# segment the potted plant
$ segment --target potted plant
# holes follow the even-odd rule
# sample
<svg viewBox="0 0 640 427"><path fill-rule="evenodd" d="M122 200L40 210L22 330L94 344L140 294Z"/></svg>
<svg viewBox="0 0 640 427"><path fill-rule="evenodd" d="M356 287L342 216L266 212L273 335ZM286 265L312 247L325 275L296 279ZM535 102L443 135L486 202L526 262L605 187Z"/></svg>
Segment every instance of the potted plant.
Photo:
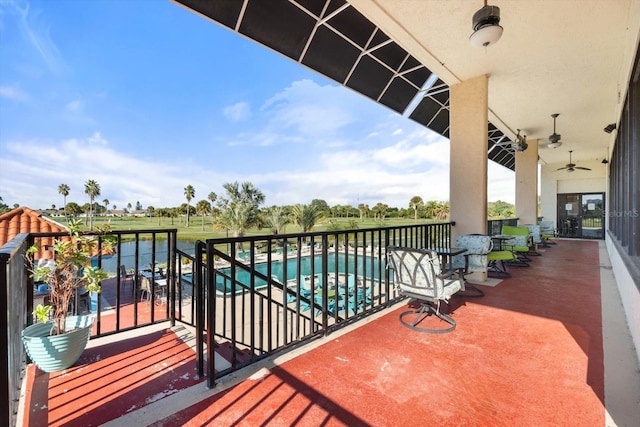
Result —
<svg viewBox="0 0 640 427"><path fill-rule="evenodd" d="M87 344L94 318L90 315L76 316L69 315L74 297L78 297L80 292L100 293L102 280L108 275L100 269L91 265L91 257L100 254L105 255L113 252L113 236L107 236L103 239L101 247L98 251L96 237L80 234L81 220L70 220L69 225L69 237L54 239L52 265L43 265L36 263L34 256L38 249L37 243L27 250L27 265L35 281L47 283L49 289L50 305L38 304L33 313L39 322L24 329L21 336L28 356L45 372L52 372L68 368L77 361ZM109 229L108 225L99 229L98 234L107 234Z"/></svg>

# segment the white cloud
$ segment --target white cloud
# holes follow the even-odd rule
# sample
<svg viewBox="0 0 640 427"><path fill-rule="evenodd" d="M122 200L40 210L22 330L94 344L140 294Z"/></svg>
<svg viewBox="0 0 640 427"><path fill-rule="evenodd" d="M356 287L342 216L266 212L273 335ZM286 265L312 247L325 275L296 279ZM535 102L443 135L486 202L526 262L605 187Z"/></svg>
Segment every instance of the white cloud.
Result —
<svg viewBox="0 0 640 427"><path fill-rule="evenodd" d="M225 117L234 122L243 121L251 117L251 112L250 105L246 102L238 102L238 103L228 106L223 109L223 113Z"/></svg>
<svg viewBox="0 0 640 427"><path fill-rule="evenodd" d="M68 111L73 112L81 111L83 106L82 101L80 100L75 100L68 103L67 102L66 108Z"/></svg>
<svg viewBox="0 0 640 427"><path fill-rule="evenodd" d="M326 85L322 86L311 80L294 81L290 86L273 96L264 103L261 110L269 119L269 128L284 133L294 133L314 139L324 140L355 121L354 109L350 108L354 103L352 99L354 95L341 87L333 85Z"/></svg>
<svg viewBox="0 0 640 427"><path fill-rule="evenodd" d="M15 101L19 101L20 102L25 101L29 98L28 94L23 91L19 86L13 85L15 86L0 86L0 97Z"/></svg>
<svg viewBox="0 0 640 427"><path fill-rule="evenodd" d="M9 1L1 4L6 7L3 11L10 13L16 14L20 17L19 23L21 34L28 43L39 55L42 60L52 72L59 73L67 68L61 54L50 35L50 28L48 23L42 21L40 11L31 9L31 4L27 2L17 1Z"/></svg>

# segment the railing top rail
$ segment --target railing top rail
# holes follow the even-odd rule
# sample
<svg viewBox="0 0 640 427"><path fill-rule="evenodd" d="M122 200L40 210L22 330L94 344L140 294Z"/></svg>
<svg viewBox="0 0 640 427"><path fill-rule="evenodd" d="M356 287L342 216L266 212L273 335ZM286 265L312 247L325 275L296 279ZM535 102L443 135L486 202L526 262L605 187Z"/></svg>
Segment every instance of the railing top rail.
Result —
<svg viewBox="0 0 640 427"><path fill-rule="evenodd" d="M317 237L356 232L371 232L385 230L391 230L406 229L410 228L449 225L455 225L455 222L438 222L436 223L408 224L377 227L333 230L318 231L302 233L272 234L256 235L237 237L227 237L206 239L206 242L244 242L251 241L274 240L281 240L292 239L302 237L317 236Z"/></svg>
<svg viewBox="0 0 640 427"><path fill-rule="evenodd" d="M109 230L108 232L94 231L84 231L79 234L89 236L93 235L97 236L104 235L122 235L145 234L162 234L177 233L177 229L146 229L142 230ZM33 232L28 234L35 238L46 237L62 237L70 235L68 232ZM27 234L26 232L21 234Z"/></svg>

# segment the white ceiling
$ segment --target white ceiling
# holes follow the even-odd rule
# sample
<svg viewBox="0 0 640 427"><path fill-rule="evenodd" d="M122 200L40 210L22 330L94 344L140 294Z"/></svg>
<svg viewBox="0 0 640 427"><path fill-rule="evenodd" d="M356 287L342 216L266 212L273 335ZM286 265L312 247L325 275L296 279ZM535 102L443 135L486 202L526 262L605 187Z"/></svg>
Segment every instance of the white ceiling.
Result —
<svg viewBox="0 0 640 427"><path fill-rule="evenodd" d="M618 122L621 108L640 34L640 0L491 0L488 4L500 7L503 35L499 42L485 49L470 47L471 22L473 14L485 4L480 0L348 0L351 4L394 39L449 85L483 74L489 74L489 120L513 139L516 129L523 129L528 139L541 139L539 154L542 164L567 163L569 150L574 150L573 161L601 160L607 153L607 148L615 135L603 132L605 125ZM557 122L557 132L561 134L563 145L556 149L544 148L553 129L552 113L560 113Z"/></svg>

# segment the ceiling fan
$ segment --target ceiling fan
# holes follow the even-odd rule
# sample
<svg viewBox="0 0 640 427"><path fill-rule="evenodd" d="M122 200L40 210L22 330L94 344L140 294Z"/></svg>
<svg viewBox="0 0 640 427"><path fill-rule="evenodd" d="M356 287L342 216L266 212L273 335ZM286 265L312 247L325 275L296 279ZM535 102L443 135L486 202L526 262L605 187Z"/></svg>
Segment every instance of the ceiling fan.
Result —
<svg viewBox="0 0 640 427"><path fill-rule="evenodd" d="M553 134L550 135L548 139L549 139L549 144L548 142L547 147L552 148L557 148L561 146L562 142L560 141L561 137L561 135L557 133L556 132L556 119L559 115L559 113L555 113L550 116L552 117L554 122L553 129Z"/></svg>
<svg viewBox="0 0 640 427"><path fill-rule="evenodd" d="M572 150L569 151L570 159L570 160L568 164L567 163L565 167L558 168L557 171L562 170L567 170L567 172L572 172L577 169L580 170L585 170L589 171L592 169L578 166L572 162L571 158L572 154Z"/></svg>

